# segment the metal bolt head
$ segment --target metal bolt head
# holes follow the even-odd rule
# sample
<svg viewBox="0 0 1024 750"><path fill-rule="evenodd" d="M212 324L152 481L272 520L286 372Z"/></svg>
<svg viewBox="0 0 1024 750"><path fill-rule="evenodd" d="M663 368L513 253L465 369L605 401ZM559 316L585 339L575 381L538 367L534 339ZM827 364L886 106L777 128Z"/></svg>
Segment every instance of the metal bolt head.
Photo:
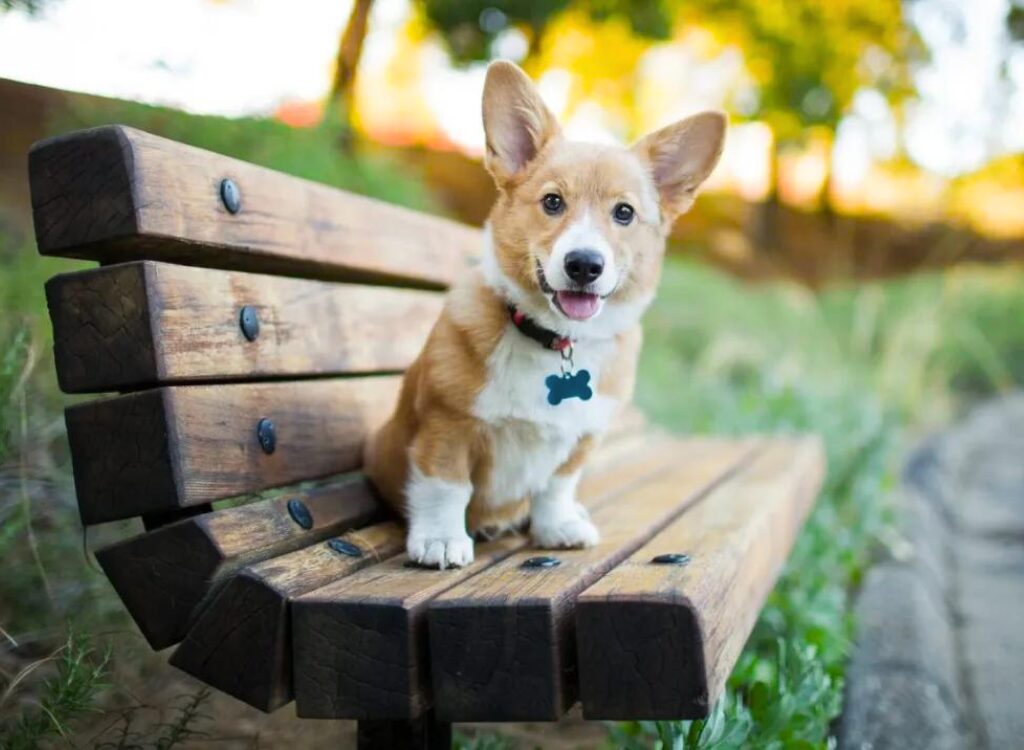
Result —
<svg viewBox="0 0 1024 750"><path fill-rule="evenodd" d="M261 448L268 455L274 453L276 446L276 430L272 420L263 418L258 421L256 432L257 438Z"/></svg>
<svg viewBox="0 0 1024 750"><path fill-rule="evenodd" d="M308 530L312 528L313 524L313 518L311 513L305 503L298 499L288 500L287 507L290 517L302 528Z"/></svg>
<svg viewBox="0 0 1024 750"><path fill-rule="evenodd" d="M682 553L668 553L655 556L651 561L653 564L675 565L680 565L680 566L688 564L691 560L689 555Z"/></svg>
<svg viewBox="0 0 1024 750"><path fill-rule="evenodd" d="M337 538L328 541L327 544L330 549L341 554L352 557L361 557L363 553L361 549L353 543Z"/></svg>
<svg viewBox="0 0 1024 750"><path fill-rule="evenodd" d="M223 204L229 213L233 214L237 214L241 207L241 198L240 191L236 183L228 177L221 181L219 190L221 199Z"/></svg>
<svg viewBox="0 0 1024 750"><path fill-rule="evenodd" d="M561 562L558 558L547 556L539 556L529 558L522 563L522 568L551 568L559 566Z"/></svg>
<svg viewBox="0 0 1024 750"><path fill-rule="evenodd" d="M248 341L253 342L258 338L260 331L260 322L256 308L247 304L241 308L239 320L240 327L243 334Z"/></svg>

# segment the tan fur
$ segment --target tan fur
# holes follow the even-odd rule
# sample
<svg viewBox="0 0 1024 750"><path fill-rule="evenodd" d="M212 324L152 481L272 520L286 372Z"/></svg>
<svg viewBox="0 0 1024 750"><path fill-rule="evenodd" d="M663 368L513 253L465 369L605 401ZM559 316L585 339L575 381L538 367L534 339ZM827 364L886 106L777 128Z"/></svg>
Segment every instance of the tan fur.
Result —
<svg viewBox="0 0 1024 750"><path fill-rule="evenodd" d="M487 143L486 166L495 178L499 195L490 216L495 261L503 274L541 306L548 303L538 279L537 264L546 262L557 237L587 214L611 244L621 281L606 304L622 305L648 299L658 283L666 236L673 218L692 203L694 192L717 161L724 124L722 116L709 112L652 134L630 149L566 141L525 75L509 63L495 63L489 70L483 105ZM411 460L425 476L474 486L466 520L469 531L516 526L526 515L528 497L496 507L486 495L494 459L495 428L474 415L474 405L488 379L488 360L508 326L507 303L477 269L450 290L443 311L418 359L406 373L396 413L367 446L366 473L387 502L403 512ZM631 398L641 337L638 324L615 335L615 354L603 369L595 390L625 403ZM556 474L571 475L583 466L598 435L584 435ZM543 196L554 191L565 198L566 209L561 216L546 216L540 209ZM612 221L612 207L622 200L636 208L636 220L628 227Z"/></svg>

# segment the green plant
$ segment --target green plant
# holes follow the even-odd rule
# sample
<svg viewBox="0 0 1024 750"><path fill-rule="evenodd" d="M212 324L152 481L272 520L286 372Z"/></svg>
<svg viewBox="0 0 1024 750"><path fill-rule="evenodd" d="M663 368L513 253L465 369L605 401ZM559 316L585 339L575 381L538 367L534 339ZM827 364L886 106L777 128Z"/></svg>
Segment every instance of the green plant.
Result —
<svg viewBox="0 0 1024 750"><path fill-rule="evenodd" d="M4 691L0 699L0 711L16 713L8 718L0 719L0 746L9 750L31 750L38 747L43 741L56 735L68 740L71 736L68 724L88 713L97 711L100 694L107 688L109 649L98 653L91 638L72 629L65 642L56 652L45 658L32 662L12 677L4 681ZM45 680L37 697L24 707L19 700L34 674L50 667L55 667L55 675Z"/></svg>

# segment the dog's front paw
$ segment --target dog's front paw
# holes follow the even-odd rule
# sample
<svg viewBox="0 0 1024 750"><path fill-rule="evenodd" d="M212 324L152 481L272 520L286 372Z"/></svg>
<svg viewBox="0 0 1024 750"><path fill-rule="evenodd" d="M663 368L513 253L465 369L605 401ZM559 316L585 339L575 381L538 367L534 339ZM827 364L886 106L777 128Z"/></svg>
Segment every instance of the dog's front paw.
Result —
<svg viewBox="0 0 1024 750"><path fill-rule="evenodd" d="M439 536L410 535L407 541L407 553L411 560L423 566L445 569L451 567L463 567L473 562L474 558L473 540L464 532L457 534L443 537Z"/></svg>
<svg viewBox="0 0 1024 750"><path fill-rule="evenodd" d="M531 535L535 544L543 548L578 548L595 546L600 541L600 535L596 526L590 521L589 516L582 506L576 503L571 513L548 519L533 519L531 526Z"/></svg>

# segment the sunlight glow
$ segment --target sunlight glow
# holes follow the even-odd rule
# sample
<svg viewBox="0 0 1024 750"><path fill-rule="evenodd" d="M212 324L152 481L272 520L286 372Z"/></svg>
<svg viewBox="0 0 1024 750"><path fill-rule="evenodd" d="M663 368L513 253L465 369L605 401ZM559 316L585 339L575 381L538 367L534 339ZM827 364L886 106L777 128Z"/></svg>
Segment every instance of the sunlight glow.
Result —
<svg viewBox="0 0 1024 750"><path fill-rule="evenodd" d="M34 18L19 10L0 14L0 76L30 83L169 106L200 114L272 116L294 127L311 127L321 120L338 41L351 8L351 0L230 0L59 0ZM880 91L860 90L830 143L814 140L802 151L780 159L779 192L785 201L802 206L816 202L827 182L836 208L849 212L904 211L924 219L944 211L997 232L1024 231L1020 193L994 178L948 197L956 175L979 168L997 154L1024 150L1024 49L1010 55L1002 84L996 74L1007 0L974 0L958 35L936 0L919 0L908 10L933 52L933 59L916 73L921 96L903 108L901 123ZM601 142L624 141L705 108L723 108L741 112L753 89L742 50L698 27L677 30L675 37L659 44L639 43L624 25L589 26L586 15L573 11L561 18L548 50L533 65L541 94L572 137ZM453 66L440 40L427 34L410 0L375 0L356 88L356 122L372 139L391 145L421 145L481 156L484 142L479 105L486 65ZM760 201L770 194L773 134L762 122L733 122L722 163L707 187ZM515 60L526 55L528 40L520 30L508 29L493 43L492 52ZM928 172L894 160L902 152ZM628 80L613 71L633 70Z"/></svg>

